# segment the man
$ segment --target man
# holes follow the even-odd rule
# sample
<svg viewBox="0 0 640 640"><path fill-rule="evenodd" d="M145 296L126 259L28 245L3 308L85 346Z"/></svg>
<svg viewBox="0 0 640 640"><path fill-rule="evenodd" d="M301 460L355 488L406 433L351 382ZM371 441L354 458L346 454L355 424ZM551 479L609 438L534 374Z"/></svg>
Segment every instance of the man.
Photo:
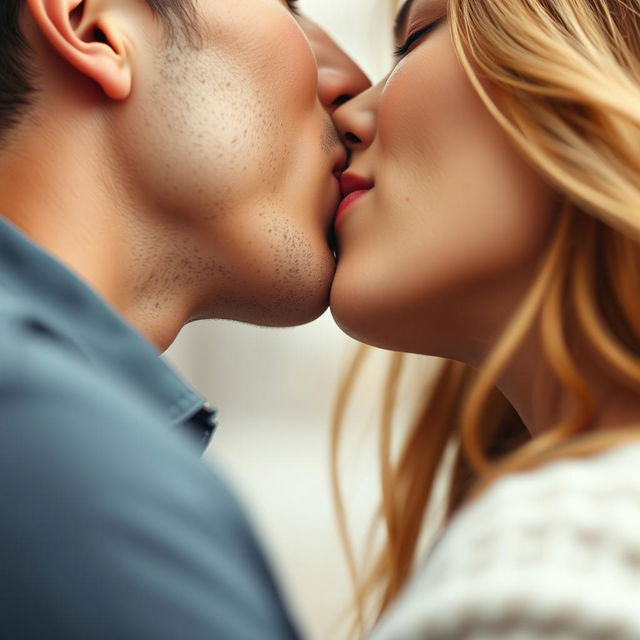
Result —
<svg viewBox="0 0 640 640"><path fill-rule="evenodd" d="M291 638L297 636L245 517L215 472L197 459L214 427L213 411L157 358L185 323L196 318L221 317L274 325L305 323L324 310L334 266L327 236L338 195L336 174L346 158L325 112L368 85L360 71L312 25L307 25L324 58L319 83L314 55L285 2L263 0L2 0L0 15L0 491L3 519L0 531L0 638L211 640Z"/></svg>

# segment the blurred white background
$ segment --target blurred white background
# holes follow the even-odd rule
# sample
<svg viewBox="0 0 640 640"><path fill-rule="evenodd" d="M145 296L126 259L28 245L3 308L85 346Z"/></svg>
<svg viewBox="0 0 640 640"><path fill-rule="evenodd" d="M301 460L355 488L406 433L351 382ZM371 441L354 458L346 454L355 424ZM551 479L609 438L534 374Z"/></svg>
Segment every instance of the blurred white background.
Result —
<svg viewBox="0 0 640 640"><path fill-rule="evenodd" d="M287 598L308 638L338 638L332 627L349 594L344 559L337 538L329 479L329 424L338 380L354 350L354 343L339 331L328 313L312 324L294 329L266 329L222 321L197 323L186 328L166 356L219 410L220 427L205 457L218 462L224 469L249 510L274 564ZM389 22L381 17L389 12L390 2L379 0L300 0L300 10L323 26L374 80L385 74L390 50ZM349 463L349 474L368 479L349 506L356 531L365 525L375 498L375 477L365 463ZM372 414L377 397L368 397L372 377L362 387L364 418ZM366 438L375 431L366 427L353 436ZM379 354L373 358L383 364ZM375 379L377 367L371 372Z"/></svg>

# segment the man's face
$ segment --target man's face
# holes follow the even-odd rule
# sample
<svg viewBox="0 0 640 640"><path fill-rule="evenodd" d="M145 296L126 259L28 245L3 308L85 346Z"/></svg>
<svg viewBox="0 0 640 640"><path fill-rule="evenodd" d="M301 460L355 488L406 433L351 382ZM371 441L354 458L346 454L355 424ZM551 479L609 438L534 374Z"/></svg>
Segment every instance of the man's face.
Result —
<svg viewBox="0 0 640 640"><path fill-rule="evenodd" d="M335 261L327 240L340 190L334 173L344 166L346 155L318 95L317 64L306 36L285 2L278 0L198 0L200 41L192 45L180 40L171 46L160 43L159 25L141 55L131 100L115 115L120 157L125 159L124 176L138 186L152 216L147 227L173 230L174 246L169 247L185 285L198 292L191 318L213 316L273 325L297 324L313 319L326 308ZM366 80L354 66L352 94L366 87ZM346 66L353 64L340 52Z"/></svg>

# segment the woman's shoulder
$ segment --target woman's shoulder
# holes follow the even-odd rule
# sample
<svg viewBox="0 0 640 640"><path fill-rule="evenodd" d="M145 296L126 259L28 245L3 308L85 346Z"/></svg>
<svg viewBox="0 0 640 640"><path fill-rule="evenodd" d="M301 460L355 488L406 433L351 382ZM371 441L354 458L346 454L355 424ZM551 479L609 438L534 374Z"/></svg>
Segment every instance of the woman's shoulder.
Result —
<svg viewBox="0 0 640 640"><path fill-rule="evenodd" d="M637 605L640 578L640 444L622 446L591 458L562 460L530 472L514 474L497 481L484 494L455 517L419 573L387 615L374 635L375 640L464 639L484 640L516 637L526 639L640 638L640 609Z"/></svg>

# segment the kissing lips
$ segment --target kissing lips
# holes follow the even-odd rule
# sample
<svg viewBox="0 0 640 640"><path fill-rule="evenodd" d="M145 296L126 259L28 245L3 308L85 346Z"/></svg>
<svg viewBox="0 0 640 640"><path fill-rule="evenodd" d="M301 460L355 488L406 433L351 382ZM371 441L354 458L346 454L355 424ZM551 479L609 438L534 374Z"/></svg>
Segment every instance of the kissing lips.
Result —
<svg viewBox="0 0 640 640"><path fill-rule="evenodd" d="M355 202L360 198L368 193L374 183L369 179L350 173L343 173L340 179L341 189L343 198L338 207L334 221L334 227L338 224L340 219L344 216L345 211Z"/></svg>
<svg viewBox="0 0 640 640"><path fill-rule="evenodd" d="M343 198L338 207L334 221L334 225L338 224L339 219L343 216L345 210L352 204L357 200L368 192L368 190L358 190L349 194Z"/></svg>

